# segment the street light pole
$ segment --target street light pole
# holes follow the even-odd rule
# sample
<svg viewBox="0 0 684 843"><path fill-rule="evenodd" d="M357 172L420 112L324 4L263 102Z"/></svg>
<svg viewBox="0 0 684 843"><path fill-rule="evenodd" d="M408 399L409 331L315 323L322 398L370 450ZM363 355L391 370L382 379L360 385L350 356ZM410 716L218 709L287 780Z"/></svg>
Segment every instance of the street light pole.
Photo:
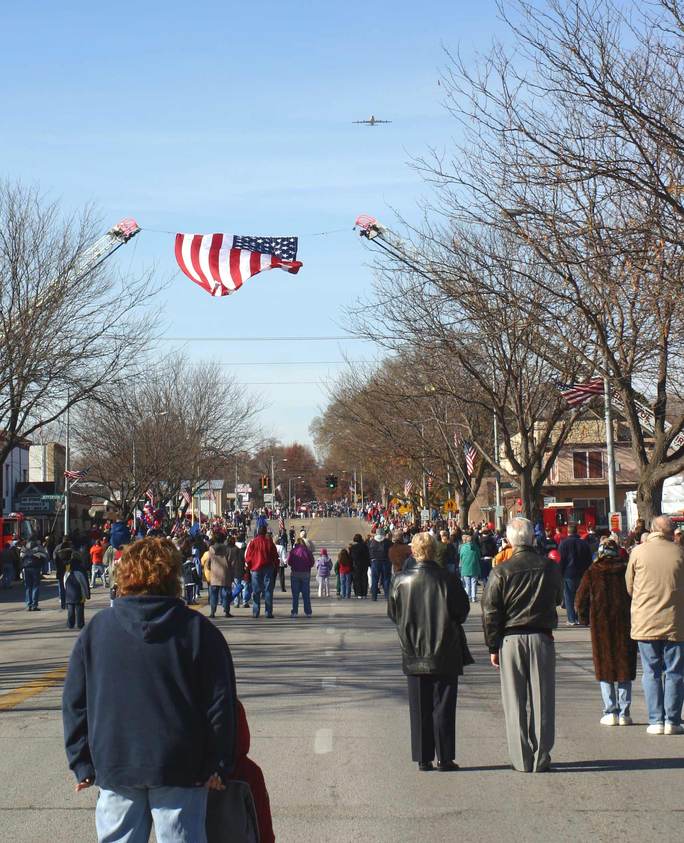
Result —
<svg viewBox="0 0 684 843"><path fill-rule="evenodd" d="M496 508L495 521L497 530L501 529L503 522L501 511L501 491L500 472L496 468L495 475L495 498ZM497 465L499 462L499 453L498 430L498 426L496 413L494 412L493 421L494 454Z"/></svg>
<svg viewBox="0 0 684 843"><path fill-rule="evenodd" d="M64 536L69 535L70 489L70 481L68 476L65 476L64 511ZM70 408L67 406L66 431L65 463L67 471L70 469Z"/></svg>

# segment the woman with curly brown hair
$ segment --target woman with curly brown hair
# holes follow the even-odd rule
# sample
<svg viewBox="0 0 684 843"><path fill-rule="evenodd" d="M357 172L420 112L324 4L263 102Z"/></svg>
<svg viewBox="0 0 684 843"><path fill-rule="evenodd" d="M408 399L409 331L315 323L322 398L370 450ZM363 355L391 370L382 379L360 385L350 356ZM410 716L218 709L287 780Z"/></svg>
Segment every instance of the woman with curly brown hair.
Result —
<svg viewBox="0 0 684 843"><path fill-rule="evenodd" d="M117 567L117 596L112 607L99 612L81 633L72 651L63 694L63 713L66 753L80 791L96 783L100 788L96 812L98 841L136 843L148 840L153 821L158 843L187 839L204 843L207 788L223 789L222 777L233 770L236 751L236 710L235 679L230 651L224 637L204 616L186 607L180 598L182 557L171 541L161 538L146 538L126 547Z"/></svg>

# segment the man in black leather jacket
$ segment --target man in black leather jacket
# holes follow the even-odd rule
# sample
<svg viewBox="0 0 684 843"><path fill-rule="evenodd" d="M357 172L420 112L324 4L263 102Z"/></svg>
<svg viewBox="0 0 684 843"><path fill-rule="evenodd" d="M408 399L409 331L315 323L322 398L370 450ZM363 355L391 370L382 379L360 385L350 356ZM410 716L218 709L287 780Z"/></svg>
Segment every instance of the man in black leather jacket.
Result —
<svg viewBox="0 0 684 843"><path fill-rule="evenodd" d="M506 535L514 550L510 558L493 570L482 598L482 613L485 638L492 664L501 670L501 684L509 751L514 769L526 772L543 772L549 769L555 729L555 655L553 632L558 622L556 607L561 604L562 582L558 565L551 560L542 557L533 549L534 531L531 521L517 517L507 527Z"/></svg>
<svg viewBox="0 0 684 843"><path fill-rule="evenodd" d="M472 663L461 624L468 616L470 602L458 578L435 562L435 542L428 533L418 533L411 542L414 564L395 575L388 603L388 615L396 624L402 648L403 670L408 679L412 757L422 771L432 770L436 750L439 771L455 770L455 724L458 678L463 672L463 665Z"/></svg>

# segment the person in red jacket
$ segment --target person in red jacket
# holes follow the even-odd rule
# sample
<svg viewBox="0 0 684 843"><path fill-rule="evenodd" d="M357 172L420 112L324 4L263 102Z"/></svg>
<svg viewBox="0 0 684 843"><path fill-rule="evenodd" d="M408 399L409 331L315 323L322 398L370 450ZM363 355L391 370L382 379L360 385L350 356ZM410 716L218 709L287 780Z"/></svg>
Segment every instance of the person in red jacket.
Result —
<svg viewBox="0 0 684 843"><path fill-rule="evenodd" d="M250 746L250 733L245 710L242 704L238 699L237 704L237 738L236 761L233 773L227 779L246 782L250 787L254 801L258 821L260 843L275 843L269 797L261 767L248 757Z"/></svg>
<svg viewBox="0 0 684 843"><path fill-rule="evenodd" d="M267 527L261 526L258 534L249 544L246 551L245 558L252 578L252 611L254 619L260 615L261 594L264 594L265 609L267 618L273 618L273 595L276 571L279 564L279 558L276 547L271 537L267 533Z"/></svg>

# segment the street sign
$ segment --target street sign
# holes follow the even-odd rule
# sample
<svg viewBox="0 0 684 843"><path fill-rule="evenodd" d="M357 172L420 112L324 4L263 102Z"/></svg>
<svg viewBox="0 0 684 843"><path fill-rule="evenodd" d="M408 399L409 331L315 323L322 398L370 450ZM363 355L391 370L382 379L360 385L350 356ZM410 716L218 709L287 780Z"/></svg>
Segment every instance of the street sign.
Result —
<svg viewBox="0 0 684 843"><path fill-rule="evenodd" d="M556 502L557 500L555 496L545 496L543 505L545 508Z"/></svg>
<svg viewBox="0 0 684 843"><path fill-rule="evenodd" d="M47 494L45 495L41 495L41 500L46 501L61 501L64 495L60 494L55 494L53 495Z"/></svg>
<svg viewBox="0 0 684 843"><path fill-rule="evenodd" d="M495 509L495 517L496 517L500 518L504 516L505 511L505 507L503 506L496 506Z"/></svg>
<svg viewBox="0 0 684 843"><path fill-rule="evenodd" d="M390 500L389 505L393 507L398 506L401 502L398 498L394 497Z"/></svg>
<svg viewBox="0 0 684 843"><path fill-rule="evenodd" d="M252 492L252 488L250 484L237 484L236 489L237 493L241 495L249 494Z"/></svg>
<svg viewBox="0 0 684 843"><path fill-rule="evenodd" d="M457 513L459 510L457 501L454 499L449 499L443 504L443 509L447 512L453 513Z"/></svg>
<svg viewBox="0 0 684 843"><path fill-rule="evenodd" d="M425 509L421 510L421 521L424 521L429 520L430 516L430 512L428 509Z"/></svg>
<svg viewBox="0 0 684 843"><path fill-rule="evenodd" d="M403 516L404 515L410 514L412 511L412 507L408 505L403 505L398 508L398 513Z"/></svg>
<svg viewBox="0 0 684 843"><path fill-rule="evenodd" d="M622 512L611 512L609 515L609 521L611 532L614 532L618 534L622 533Z"/></svg>
<svg viewBox="0 0 684 843"><path fill-rule="evenodd" d="M264 499L264 504L269 505L273 505L274 501L274 494L272 493L264 493L263 497Z"/></svg>

